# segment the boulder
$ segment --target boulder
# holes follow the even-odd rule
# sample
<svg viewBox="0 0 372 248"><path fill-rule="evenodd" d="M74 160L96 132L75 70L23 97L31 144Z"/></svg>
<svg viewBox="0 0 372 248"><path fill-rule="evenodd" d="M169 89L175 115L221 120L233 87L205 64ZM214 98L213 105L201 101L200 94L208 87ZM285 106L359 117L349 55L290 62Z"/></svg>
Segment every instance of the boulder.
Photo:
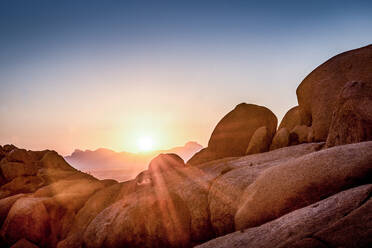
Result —
<svg viewBox="0 0 372 248"><path fill-rule="evenodd" d="M83 240L83 235L86 228L91 221L102 211L107 207L111 205L116 201L118 197L120 192L122 191L123 183L118 183L102 189L97 192L88 199L84 205L78 212L74 219L74 221L68 233L68 236L62 241L58 243L58 248L64 248L62 247L71 248L77 248L81 247Z"/></svg>
<svg viewBox="0 0 372 248"><path fill-rule="evenodd" d="M187 162L188 165L192 165L193 166L215 160L219 158L220 158L216 152L211 151L207 148L203 148L198 152L193 155Z"/></svg>
<svg viewBox="0 0 372 248"><path fill-rule="evenodd" d="M0 233L1 237L5 240L11 245L19 240L24 238L36 244L40 244L42 246L47 246L47 240L50 234L50 228L49 215L47 209L43 203L44 199L40 198L34 198L24 197L26 198L21 198L16 201L11 208L7 217L1 229Z"/></svg>
<svg viewBox="0 0 372 248"><path fill-rule="evenodd" d="M258 153L267 152L269 149L271 142L272 138L272 134L270 134L268 128L265 126L258 128L254 133L250 141L245 154L248 155Z"/></svg>
<svg viewBox="0 0 372 248"><path fill-rule="evenodd" d="M22 176L29 176L36 175L37 171L38 171L38 167L33 164L27 164L19 162L1 162L0 165L1 170L2 174L6 181L10 181L17 177ZM11 152L16 151L15 149Z"/></svg>
<svg viewBox="0 0 372 248"><path fill-rule="evenodd" d="M340 221L347 219L349 212L360 211L364 211L369 206L365 203L372 191L372 185L369 184L353 188L336 194L306 207L296 210L281 217L258 227L250 228L232 233L215 239L196 247L199 248L225 248L234 247L238 248L249 247L273 248L296 247L300 244L305 245L300 247L323 247L322 245L316 246L320 243L310 239L317 236L321 230L328 230L328 228L337 225ZM324 239L320 238L313 238L318 240L325 240L327 245L324 247L369 247L364 245L370 240L371 235L370 222L359 221L359 223L352 223L350 227L345 226L345 231L349 231L345 237L350 239L343 244L342 239L335 245L327 241L337 237L332 235ZM363 234L359 236L358 232L363 225L364 229ZM357 238L365 237L365 233L370 235L365 240ZM315 246L309 246L309 243L317 245ZM365 215L370 217L370 214Z"/></svg>
<svg viewBox="0 0 372 248"><path fill-rule="evenodd" d="M312 236L319 240L323 240L329 247L369 247L372 243L372 198L370 198L362 203L360 207L349 212L349 214L344 217L336 222L334 222L330 225L314 234Z"/></svg>
<svg viewBox="0 0 372 248"><path fill-rule="evenodd" d="M149 173L153 174L156 173L162 173L166 171L171 170L177 169L185 167L185 164L182 158L181 158L176 154L171 153L167 154L160 154L151 160L150 165L149 163L148 169Z"/></svg>
<svg viewBox="0 0 372 248"><path fill-rule="evenodd" d="M328 131L332 120L332 115L337 104L337 99L341 90L347 82L354 81L372 83L372 45L361 48L342 53L330 59L315 69L301 82L296 91L299 105L307 114L311 115L312 123L312 127L314 131L314 137L316 141L325 141L328 135Z"/></svg>
<svg viewBox="0 0 372 248"><path fill-rule="evenodd" d="M295 126L299 126L303 125L307 126L311 126L311 116L310 114L305 112L301 107L297 106L295 106L288 111L283 118L280 124L278 129L280 130L282 128L287 128L288 130L292 130Z"/></svg>
<svg viewBox="0 0 372 248"><path fill-rule="evenodd" d="M212 134L208 143L208 150L215 152L219 158L244 155L251 139L255 131L262 126L267 126L269 136L273 136L276 130L277 124L277 118L270 110L265 107L251 104L241 103L234 108L231 112L224 116L216 126Z"/></svg>
<svg viewBox="0 0 372 248"><path fill-rule="evenodd" d="M144 194L133 194L126 199L119 201L102 211L88 226L84 235L84 246L89 247L186 247L190 245L190 228L189 230L190 216L184 201L172 193L166 194L154 191L148 191Z"/></svg>
<svg viewBox="0 0 372 248"><path fill-rule="evenodd" d="M301 145L288 147L265 153L251 155L242 157L242 158L221 162L220 167L225 166L220 175L214 179L210 188L208 196L210 219L214 231L218 236L229 233L235 230L234 223L234 218L239 206L239 201L246 187L255 181L257 177L267 169L271 167L283 164L292 159L319 150L322 144L312 143L314 144L303 144ZM211 167L213 166L203 165L201 169L206 166Z"/></svg>
<svg viewBox="0 0 372 248"><path fill-rule="evenodd" d="M292 129L289 136L290 138L290 145L295 145L305 143L312 142L313 133L312 128L304 125L300 125L302 126L297 126Z"/></svg>
<svg viewBox="0 0 372 248"><path fill-rule="evenodd" d="M280 128L275 134L275 135L270 146L270 150L273 150L289 146L290 144L290 134L287 128Z"/></svg>
<svg viewBox="0 0 372 248"><path fill-rule="evenodd" d="M267 169L258 177L254 183L248 186L241 198L242 200L235 216L235 228L239 230L249 227L257 226L281 216L289 212L325 198L340 191L362 183L368 181L372 178L372 142L364 142L360 143L335 147L306 155L296 159L291 160L283 164Z"/></svg>
<svg viewBox="0 0 372 248"><path fill-rule="evenodd" d="M332 120L327 139L326 146L329 147L346 144L372 140L372 81L368 83L364 82L350 82L346 84L339 94L333 115Z"/></svg>
<svg viewBox="0 0 372 248"><path fill-rule="evenodd" d="M0 200L0 225L1 227L4 221L7 216L10 209L15 202L22 197L24 197L27 195L23 194L16 194L18 195L9 196L11 197L4 198Z"/></svg>

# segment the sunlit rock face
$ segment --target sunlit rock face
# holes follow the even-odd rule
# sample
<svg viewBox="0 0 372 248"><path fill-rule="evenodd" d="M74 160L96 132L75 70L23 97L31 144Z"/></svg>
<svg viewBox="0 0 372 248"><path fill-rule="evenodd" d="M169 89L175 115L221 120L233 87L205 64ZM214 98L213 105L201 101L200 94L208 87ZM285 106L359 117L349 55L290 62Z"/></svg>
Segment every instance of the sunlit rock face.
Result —
<svg viewBox="0 0 372 248"><path fill-rule="evenodd" d="M372 83L372 45L342 53L330 59L318 67L305 78L298 87L296 91L299 105L306 113L311 115L312 123L312 127L314 131L314 138L318 141L325 141L328 135L328 131L332 120L332 115L337 104L337 99L341 90L345 84L352 81Z"/></svg>
<svg viewBox="0 0 372 248"><path fill-rule="evenodd" d="M222 118L216 126L209 140L207 148L202 150L193 156L188 162L188 164L194 165L221 158L239 156L245 155L251 139L256 130L262 127L266 127L267 131L266 135L269 137L271 144L271 139L275 133L277 125L277 118L270 110L265 107L251 104L242 103L238 105L231 111Z"/></svg>

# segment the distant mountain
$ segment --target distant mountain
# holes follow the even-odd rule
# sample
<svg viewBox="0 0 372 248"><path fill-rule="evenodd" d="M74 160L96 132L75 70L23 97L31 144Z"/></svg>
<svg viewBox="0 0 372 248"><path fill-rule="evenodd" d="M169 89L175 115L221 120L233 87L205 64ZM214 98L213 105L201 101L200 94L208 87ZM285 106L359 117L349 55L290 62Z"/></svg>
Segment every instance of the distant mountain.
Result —
<svg viewBox="0 0 372 248"><path fill-rule="evenodd" d="M184 146L176 147L166 150L160 150L151 152L141 153L116 152L109 149L101 148L93 151L89 150L84 151L77 149L70 155L65 157L66 161L74 167L84 172L91 174L100 179L114 179L120 181L128 180L133 178L140 172L146 169L151 159L161 153L174 153L183 158L185 162L191 158L194 154L203 148L201 145L195 142L187 142Z"/></svg>

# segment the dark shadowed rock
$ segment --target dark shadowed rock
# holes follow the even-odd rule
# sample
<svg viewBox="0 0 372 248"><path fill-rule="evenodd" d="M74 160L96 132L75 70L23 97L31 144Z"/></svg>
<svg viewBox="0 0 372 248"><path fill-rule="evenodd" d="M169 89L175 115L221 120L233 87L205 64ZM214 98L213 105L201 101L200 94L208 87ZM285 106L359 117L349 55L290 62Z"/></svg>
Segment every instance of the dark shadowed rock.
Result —
<svg viewBox="0 0 372 248"><path fill-rule="evenodd" d="M318 67L307 76L301 83L296 91L299 105L307 113L311 115L312 119L312 127L314 131L314 137L316 141L325 141L328 135L328 131L331 124L332 114L334 111L337 104L337 99L341 90L346 83L351 81L366 82L372 83L372 45L342 53L330 59Z"/></svg>
<svg viewBox="0 0 372 248"><path fill-rule="evenodd" d="M336 104L326 144L327 147L372 140L372 83L360 82L348 82L341 91Z"/></svg>
<svg viewBox="0 0 372 248"><path fill-rule="evenodd" d="M311 142L313 141L313 132L312 128L304 125L300 125L302 126L297 126L293 128L290 132L290 145L294 145Z"/></svg>
<svg viewBox="0 0 372 248"><path fill-rule="evenodd" d="M8 153L6 157L9 162L13 162L30 163L36 161L36 159L32 154L32 153L27 151L24 149L13 149Z"/></svg>
<svg viewBox="0 0 372 248"><path fill-rule="evenodd" d="M0 234L2 237L4 239L11 245L19 240L24 238L36 244L40 244L43 246L47 246L47 239L50 234L50 229L49 216L46 208L43 203L44 199L40 198L30 198L27 197L19 199L15 202L10 210L8 215L1 229Z"/></svg>
<svg viewBox="0 0 372 248"><path fill-rule="evenodd" d="M1 162L0 165L0 169L1 167L2 174L7 181L10 181L17 177L22 176L29 176L36 175L37 171L38 171L38 167L33 164L27 164L20 162Z"/></svg>
<svg viewBox="0 0 372 248"><path fill-rule="evenodd" d="M273 135L274 134L270 134L268 129L264 126L257 129L254 133L249 143L248 147L246 151L246 155L265 152L268 151L270 146Z"/></svg>
<svg viewBox="0 0 372 248"><path fill-rule="evenodd" d="M311 126L311 115L305 112L301 107L297 106L295 106L288 111L283 118L280 124L278 129L280 130L282 128L287 128L287 130L292 130L295 126L299 126L303 125L307 126Z"/></svg>
<svg viewBox="0 0 372 248"><path fill-rule="evenodd" d="M296 210L277 219L262 225L258 227L250 228L223 236L196 247L203 248L227 248L234 247L238 248L249 247L274 248L295 247L301 241L306 242L308 245L310 241L302 241L310 237L317 232L333 225L347 216L350 212L367 207L365 202L370 196L372 189L372 185L364 185L359 187L353 188L339 193L328 198L303 208ZM354 242L354 246L341 246L344 247L364 247L366 241L358 239L358 234L354 232L348 232L350 242ZM371 230L367 227L371 224L364 222L360 222L359 226L364 226L365 232L371 234ZM342 247L336 245L327 247ZM316 242L311 242L314 244L319 244ZM349 243L340 243L344 245ZM323 246L314 246L318 248Z"/></svg>
<svg viewBox="0 0 372 248"><path fill-rule="evenodd" d="M1 191L7 191L10 193L7 195L12 195L20 193L30 193L34 192L38 189L44 185L44 181L40 178L36 176L20 176L15 178L11 181L1 186Z"/></svg>
<svg viewBox="0 0 372 248"><path fill-rule="evenodd" d="M275 133L277 125L277 118L270 110L265 107L251 104L241 103L234 108L231 112L224 116L216 126L212 134L208 143L208 149L217 153L221 157L236 156L240 156L244 155L251 139L255 131L262 126L266 126L268 130L269 135L273 135Z"/></svg>
<svg viewBox="0 0 372 248"><path fill-rule="evenodd" d="M335 247L369 247L372 243L372 198L369 198L362 206L352 211L347 215L343 218L334 223L326 228L318 232L313 235L317 239L325 241L328 246Z"/></svg>
<svg viewBox="0 0 372 248"><path fill-rule="evenodd" d="M362 143L340 146L312 153L266 170L258 177L254 183L247 187L243 195L241 204L235 216L235 227L238 230L259 225L279 217L282 215L294 210L305 206L350 187L369 181L372 176L372 142L362 142Z"/></svg>
<svg viewBox="0 0 372 248"><path fill-rule="evenodd" d="M272 142L270 146L270 150L273 150L289 146L290 144L290 134L287 128L280 128L275 134L273 138Z"/></svg>
<svg viewBox="0 0 372 248"><path fill-rule="evenodd" d="M11 197L4 198L0 200L0 227L3 223L3 222L7 216L9 211L12 206L19 198L27 196L24 194L16 194L18 195L9 196Z"/></svg>
<svg viewBox="0 0 372 248"><path fill-rule="evenodd" d="M20 239L22 240L18 240L15 244L10 247L12 248L38 248L38 246L30 242L26 239Z"/></svg>

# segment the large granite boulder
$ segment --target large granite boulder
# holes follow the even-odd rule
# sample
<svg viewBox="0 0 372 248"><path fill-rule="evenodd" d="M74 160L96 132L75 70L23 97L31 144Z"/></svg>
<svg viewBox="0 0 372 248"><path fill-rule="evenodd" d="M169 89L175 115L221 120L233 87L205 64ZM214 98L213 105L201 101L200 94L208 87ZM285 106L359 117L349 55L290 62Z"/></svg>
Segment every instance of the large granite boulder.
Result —
<svg viewBox="0 0 372 248"><path fill-rule="evenodd" d="M252 136L246 151L246 155L254 154L259 153L266 152L269 150L271 142L273 137L273 133L269 133L268 127L264 126L257 129Z"/></svg>
<svg viewBox="0 0 372 248"><path fill-rule="evenodd" d="M286 128L288 130L292 130L294 127L303 125L307 126L311 126L311 116L310 114L305 112L304 109L298 106L295 106L288 111L283 118L279 126L278 131L282 128Z"/></svg>
<svg viewBox="0 0 372 248"><path fill-rule="evenodd" d="M277 118L270 110L265 107L251 104L242 103L238 105L221 119L213 131L208 143L208 147L203 149L193 156L188 162L188 164L193 165L201 164L210 161L226 157L233 157L245 155L251 139L256 130L263 126L267 128L267 136L272 138L275 133L277 125Z"/></svg>
<svg viewBox="0 0 372 248"><path fill-rule="evenodd" d="M242 200L238 210L235 216L235 226L237 230L257 226L281 216L289 212L313 203L347 188L370 181L372 177L372 142L361 142L363 143L352 144L330 148L303 156L266 170L256 179L254 183L248 186L241 198Z"/></svg>
<svg viewBox="0 0 372 248"><path fill-rule="evenodd" d="M330 197L303 208L291 212L277 219L262 225L258 227L250 228L232 233L215 239L196 247L199 248L228 248L232 247L241 248L254 248L258 247L265 248L289 248L299 247L303 248L338 247L367 247L371 244L372 230L370 227L372 214L371 210L371 202L370 195L372 191L372 185L370 184L353 188L336 194Z"/></svg>
<svg viewBox="0 0 372 248"><path fill-rule="evenodd" d="M226 234L235 231L234 218L239 206L239 202L244 191L247 187L255 181L257 177L267 169L271 167L286 163L290 160L319 150L322 144L313 143L311 144L304 144L296 146L287 147L266 153L255 154L232 160L219 163L214 163L217 165L204 165L199 168L205 169L202 167L210 167L212 168L219 165L219 167L223 168L220 175L214 179L210 187L208 196L210 219L214 231L217 236Z"/></svg>
<svg viewBox="0 0 372 248"><path fill-rule="evenodd" d="M272 140L272 142L270 146L270 150L273 150L289 146L290 144L290 133L287 128L283 127L284 128L280 128L275 134Z"/></svg>
<svg viewBox="0 0 372 248"><path fill-rule="evenodd" d="M307 114L311 115L312 123L312 127L314 131L314 137L316 141L325 141L328 135L328 131L332 120L332 115L337 105L337 99L341 90L347 82L354 81L372 83L372 45L342 53L330 59L315 69L301 82L296 91L299 105Z"/></svg>
<svg viewBox="0 0 372 248"><path fill-rule="evenodd" d="M235 156L240 156L244 155L249 144L251 138L256 130L262 126L266 126L268 130L269 135L273 135L275 133L277 125L277 118L270 110L265 107L251 104L242 103L238 105L230 112L222 118L216 126L212 134L208 143L208 149L217 153L222 157Z"/></svg>
<svg viewBox="0 0 372 248"><path fill-rule="evenodd" d="M365 141L372 140L372 81L368 83L364 82L348 82L341 91L338 98L333 115L332 120L327 139L326 146L329 147L351 143L355 143Z"/></svg>

